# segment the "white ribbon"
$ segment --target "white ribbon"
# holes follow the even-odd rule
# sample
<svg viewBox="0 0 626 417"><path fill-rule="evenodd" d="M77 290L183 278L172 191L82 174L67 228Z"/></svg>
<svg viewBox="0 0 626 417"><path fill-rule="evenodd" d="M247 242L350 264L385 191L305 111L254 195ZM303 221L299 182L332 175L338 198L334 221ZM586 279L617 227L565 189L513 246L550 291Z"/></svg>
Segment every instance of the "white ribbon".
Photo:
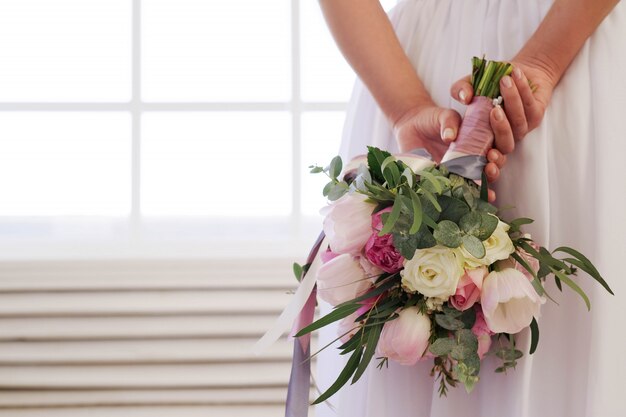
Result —
<svg viewBox="0 0 626 417"><path fill-rule="evenodd" d="M257 341L253 347L253 353L258 356L264 352L272 345L287 331L291 329L295 320L307 301L315 285L317 272L321 264L320 254L324 251L328 244L325 237L322 242L318 253L301 282L293 298L277 319L272 327Z"/></svg>

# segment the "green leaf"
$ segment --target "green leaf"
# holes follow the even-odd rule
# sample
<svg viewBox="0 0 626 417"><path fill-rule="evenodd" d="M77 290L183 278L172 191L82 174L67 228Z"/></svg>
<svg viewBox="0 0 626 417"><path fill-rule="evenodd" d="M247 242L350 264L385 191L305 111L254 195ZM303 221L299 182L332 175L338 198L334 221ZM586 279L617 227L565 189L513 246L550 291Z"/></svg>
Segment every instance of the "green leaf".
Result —
<svg viewBox="0 0 626 417"><path fill-rule="evenodd" d="M442 211L442 208L437 199L433 193L425 189L421 190L423 194L429 201L438 213Z"/></svg>
<svg viewBox="0 0 626 417"><path fill-rule="evenodd" d="M401 176L402 177L406 178L407 184L408 186L412 188L414 184L415 175L414 174L411 169L407 167L408 168L405 168Z"/></svg>
<svg viewBox="0 0 626 417"><path fill-rule="evenodd" d="M467 204L463 201L456 198L451 197L444 195L442 195L437 197L440 205L442 209L440 215L439 220L449 220L453 222L458 224L460 220L465 214L469 213L470 209Z"/></svg>
<svg viewBox="0 0 626 417"><path fill-rule="evenodd" d="M480 199L476 201L476 209L480 211L486 212L494 215L498 212L498 208L493 205Z"/></svg>
<svg viewBox="0 0 626 417"><path fill-rule="evenodd" d="M537 275L536 273L527 262L527 261L520 256L518 252L512 252L510 256L514 259L535 278L533 279L537 279ZM538 294L541 295L543 294Z"/></svg>
<svg viewBox="0 0 626 417"><path fill-rule="evenodd" d="M341 173L342 167L343 166L341 157L339 156L335 156L331 161L329 168L329 175L330 175L332 179L336 180Z"/></svg>
<svg viewBox="0 0 626 417"><path fill-rule="evenodd" d="M320 173L324 171L324 168L319 166L312 166L309 168L311 168L310 172L311 174L315 174Z"/></svg>
<svg viewBox="0 0 626 417"><path fill-rule="evenodd" d="M367 157L368 165L372 174L374 180L379 181L377 182L382 183L385 181L382 174L381 165L385 159L391 155L389 152L383 151L378 148L374 147L368 146L368 153Z"/></svg>
<svg viewBox="0 0 626 417"><path fill-rule="evenodd" d="M369 329L367 338L365 351L359 364L352 380L353 384L358 381L365 371L373 356L374 355L383 326L382 324L377 324Z"/></svg>
<svg viewBox="0 0 626 417"><path fill-rule="evenodd" d="M408 188L409 194L411 199L413 214L413 222L409 231L410 234L414 234L417 233L421 226L422 222L422 208L421 201L417 194L410 188Z"/></svg>
<svg viewBox="0 0 626 417"><path fill-rule="evenodd" d="M385 159L381 165L381 170L384 178L391 188L395 188L399 183L401 174L399 169L395 161L396 161L395 157L390 156Z"/></svg>
<svg viewBox="0 0 626 417"><path fill-rule="evenodd" d="M436 323L441 327L448 330L458 330L463 328L465 323L452 317L444 314L436 314L435 319Z"/></svg>
<svg viewBox="0 0 626 417"><path fill-rule="evenodd" d="M475 323L476 319L476 313L475 309L471 308L470 308L466 310L457 318L460 320L464 323L464 327L467 329L471 329Z"/></svg>
<svg viewBox="0 0 626 417"><path fill-rule="evenodd" d="M324 186L323 191L323 196L327 197L335 183L333 181L330 181Z"/></svg>
<svg viewBox="0 0 626 417"><path fill-rule="evenodd" d="M485 175L484 169L481 175L480 199L485 202L488 202L488 183L486 173Z"/></svg>
<svg viewBox="0 0 626 417"><path fill-rule="evenodd" d="M297 263L295 261L293 264L293 271L296 278L299 282L302 279L303 267Z"/></svg>
<svg viewBox="0 0 626 417"><path fill-rule="evenodd" d="M481 214L475 211L473 211L468 213L461 218L459 222L459 227L467 234L471 235L478 236L481 225L482 219Z"/></svg>
<svg viewBox="0 0 626 417"><path fill-rule="evenodd" d="M443 356L448 355L457 344L454 339L447 337L442 338L438 338L430 345L429 350L433 355L438 356Z"/></svg>
<svg viewBox="0 0 626 417"><path fill-rule="evenodd" d="M300 330L295 336L300 337L306 334L316 330L329 324L342 319L350 315L358 310L361 306L361 304L355 303L350 304L335 308L333 311L322 317L311 324Z"/></svg>
<svg viewBox="0 0 626 417"><path fill-rule="evenodd" d="M430 172L423 170L417 173L417 174L422 178L426 180L426 182L430 183L434 192L441 194L443 190L441 185L439 181L437 179L435 175L434 175Z"/></svg>
<svg viewBox="0 0 626 417"><path fill-rule="evenodd" d="M539 337L539 329L538 324L535 318L533 316L533 319L530 325L531 335L531 342L530 349L529 353L532 355L536 350L538 345Z"/></svg>
<svg viewBox="0 0 626 417"><path fill-rule="evenodd" d="M550 266L551 271L564 283L581 296L584 301L589 311L591 308L591 304L589 299L585 292L570 278L565 274L563 272L556 269Z"/></svg>
<svg viewBox="0 0 626 417"><path fill-rule="evenodd" d="M483 242L476 237L472 235L464 235L462 238L462 243L464 248L473 256L478 259L482 259L486 255L486 251Z"/></svg>
<svg viewBox="0 0 626 417"><path fill-rule="evenodd" d="M384 221L383 229L379 232L379 236L382 236L391 232L393 228L400 216L402 206L400 194L397 194L394 202L392 210L389 214Z"/></svg>
<svg viewBox="0 0 626 417"><path fill-rule="evenodd" d="M412 235L407 232L396 232L392 233L394 246L406 260L412 259L417 249L423 249L432 247L436 245L436 241L433 235L425 224L422 225L418 233Z"/></svg>
<svg viewBox="0 0 626 417"><path fill-rule="evenodd" d="M456 223L448 220L444 220L439 222L437 227L434 232L434 236L438 243L450 248L456 248L460 246L462 242L462 236L461 231Z"/></svg>
<svg viewBox="0 0 626 417"><path fill-rule="evenodd" d="M512 362L523 357L523 352L520 351L516 349L508 347L504 347L504 348L497 350L495 353L497 357L503 360Z"/></svg>
<svg viewBox="0 0 626 417"><path fill-rule="evenodd" d="M338 391L342 387L347 383L350 378L355 372L357 368L363 352L363 347L361 346L352 353L352 354L345 366L336 380L329 388L312 403L312 405L318 404L324 401L330 397Z"/></svg>
<svg viewBox="0 0 626 417"><path fill-rule="evenodd" d="M521 226L528 224L530 224L534 222L534 220L529 218L517 218L508 223L511 229L511 231L516 232L514 231L519 231Z"/></svg>
<svg viewBox="0 0 626 417"><path fill-rule="evenodd" d="M596 268L590 260L581 253L572 248L566 247L559 247L552 252L563 252L575 257L580 260L581 264L569 261L573 264L577 266L587 273L604 287L610 294L614 295L612 290Z"/></svg>
<svg viewBox="0 0 626 417"><path fill-rule="evenodd" d="M499 220L496 216L483 212L479 212L481 219L481 223L479 228L476 237L482 241L486 240L490 237L497 227Z"/></svg>
<svg viewBox="0 0 626 417"><path fill-rule="evenodd" d="M468 328L462 329L456 331L455 335L457 339L458 343L466 346L472 351L476 352L478 348L478 340L476 335Z"/></svg>
<svg viewBox="0 0 626 417"><path fill-rule="evenodd" d="M333 184L328 195L328 199L331 201L335 201L342 197L347 191L348 191L349 187L345 182L338 182Z"/></svg>

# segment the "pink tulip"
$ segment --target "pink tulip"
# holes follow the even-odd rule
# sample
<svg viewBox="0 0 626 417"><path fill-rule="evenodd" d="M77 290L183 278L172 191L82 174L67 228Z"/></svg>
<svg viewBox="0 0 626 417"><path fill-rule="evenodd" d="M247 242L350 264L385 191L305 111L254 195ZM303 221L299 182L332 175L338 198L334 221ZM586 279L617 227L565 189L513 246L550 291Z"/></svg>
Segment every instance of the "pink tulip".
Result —
<svg viewBox="0 0 626 417"><path fill-rule="evenodd" d="M323 223L323 230L329 242L330 249L335 253L342 254L348 253L354 255L358 255L362 250L373 231L371 225L371 215L376 205L364 201L368 198L360 193L348 193L321 210L321 214L325 216Z"/></svg>
<svg viewBox="0 0 626 417"><path fill-rule="evenodd" d="M471 330L477 336L478 342L478 354L481 360L491 347L492 341L491 337L493 333L489 328L486 323L484 315L481 309L477 307L476 312L476 320L474 325Z"/></svg>
<svg viewBox="0 0 626 417"><path fill-rule="evenodd" d="M361 296L371 287L371 280L366 276L365 272L359 263L358 259L347 253L337 256L320 266L317 272L317 290L321 299L334 306Z"/></svg>
<svg viewBox="0 0 626 417"><path fill-rule="evenodd" d="M399 317L384 324L377 348L378 355L391 359L403 365L413 365L423 357L428 348L431 329L431 323L428 317L420 313L418 307L410 307L399 312Z"/></svg>

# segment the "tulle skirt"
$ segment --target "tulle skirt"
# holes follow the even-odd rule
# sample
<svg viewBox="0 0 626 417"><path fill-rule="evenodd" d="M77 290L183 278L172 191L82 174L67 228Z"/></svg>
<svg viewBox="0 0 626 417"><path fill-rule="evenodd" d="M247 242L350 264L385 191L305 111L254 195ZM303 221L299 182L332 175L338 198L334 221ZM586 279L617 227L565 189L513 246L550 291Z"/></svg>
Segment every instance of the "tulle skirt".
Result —
<svg viewBox="0 0 626 417"><path fill-rule="evenodd" d="M433 362L427 360L409 368L391 363L387 369L377 370L374 361L362 379L330 399L331 407L319 406L315 416L366 417L626 417L626 287L625 266L626 248L626 5L619 4L584 46L557 87L542 124L518 144L495 187L500 207L512 207L501 213L504 218L523 216L536 219L527 229L540 244L550 248L566 244L578 248L594 261L617 295L611 296L584 275L577 280L591 297L592 309L589 313L580 298L566 288L561 294L551 280L546 289L559 302L544 304L539 322L541 335L537 352L520 360L516 369L503 374L493 373L500 361L492 355L483 362L479 383L470 395L461 387L449 390L447 398L439 398L437 384L429 374ZM400 40L421 79L437 104L463 112L464 108L449 97L451 83L470 72L471 57L484 54L490 59L511 59L536 29L551 5L550 0L403 0L390 13L390 18ZM397 148L390 126L367 89L358 79L348 108L340 154L345 158L364 153L366 145L374 145L395 152ZM319 357L318 380L322 390L332 382L343 365L343 359L331 347ZM528 352L530 334L525 330L516 336L518 348ZM335 337L333 328L322 333L322 341Z"/></svg>

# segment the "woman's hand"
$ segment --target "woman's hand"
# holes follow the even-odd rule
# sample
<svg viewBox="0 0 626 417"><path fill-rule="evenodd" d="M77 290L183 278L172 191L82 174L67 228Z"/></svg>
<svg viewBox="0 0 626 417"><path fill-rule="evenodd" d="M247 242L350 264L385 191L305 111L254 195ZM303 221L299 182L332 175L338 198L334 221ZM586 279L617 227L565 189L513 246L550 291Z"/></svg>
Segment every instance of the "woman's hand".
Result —
<svg viewBox="0 0 626 417"><path fill-rule="evenodd" d="M405 152L417 148L423 148L430 152L434 159L439 163L451 143L456 139L461 122L461 116L456 111L436 106L433 102L413 109L407 112L395 122L393 128L400 151ZM484 170L489 182L493 182L497 180L500 174L500 170L506 162L506 156L496 149L491 149L487 155L488 162ZM489 189L489 201L495 201L495 193Z"/></svg>
<svg viewBox="0 0 626 417"><path fill-rule="evenodd" d="M503 154L507 154L513 151L516 142L522 140L526 134L536 128L542 121L556 82L554 78L547 69L542 68L542 64L520 61L512 61L513 69L511 76L504 76L500 82L500 88L503 99L504 109L496 107L491 111L490 120L495 137L495 147ZM473 91L469 75L453 84L451 91L452 97L464 104L469 104L473 96Z"/></svg>

